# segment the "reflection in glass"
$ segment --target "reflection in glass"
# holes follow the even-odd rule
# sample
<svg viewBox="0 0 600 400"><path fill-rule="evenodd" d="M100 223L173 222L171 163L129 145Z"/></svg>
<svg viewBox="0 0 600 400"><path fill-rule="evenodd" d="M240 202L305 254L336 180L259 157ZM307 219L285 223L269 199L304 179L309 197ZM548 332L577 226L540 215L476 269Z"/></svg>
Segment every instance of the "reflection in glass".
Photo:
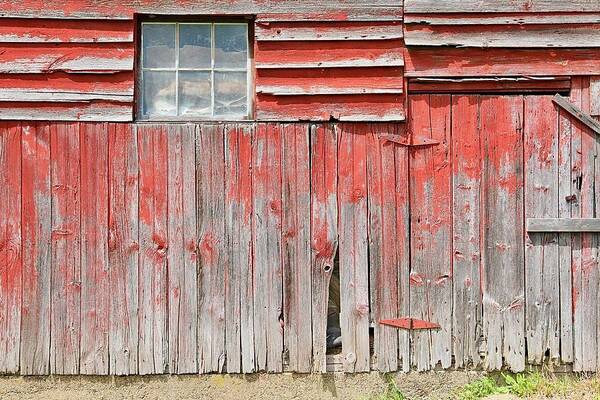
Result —
<svg viewBox="0 0 600 400"><path fill-rule="evenodd" d="M143 60L143 68L176 68L176 63L175 43L176 41L176 24L142 24Z"/></svg>
<svg viewBox="0 0 600 400"><path fill-rule="evenodd" d="M248 43L247 25L237 25L215 24L215 68L245 68L247 63Z"/></svg>
<svg viewBox="0 0 600 400"><path fill-rule="evenodd" d="M186 115L211 116L211 76L210 72L185 72L181 71L179 77L179 115Z"/></svg>
<svg viewBox="0 0 600 400"><path fill-rule="evenodd" d="M211 24L180 24L179 41L179 68L211 68Z"/></svg>
<svg viewBox="0 0 600 400"><path fill-rule="evenodd" d="M175 88L176 76L175 72L151 71L144 71L143 76L143 114L146 116L172 116L176 115L176 92Z"/></svg>
<svg viewBox="0 0 600 400"><path fill-rule="evenodd" d="M247 81L246 72L215 72L215 101L215 115L220 116L244 116L248 114L247 105Z"/></svg>

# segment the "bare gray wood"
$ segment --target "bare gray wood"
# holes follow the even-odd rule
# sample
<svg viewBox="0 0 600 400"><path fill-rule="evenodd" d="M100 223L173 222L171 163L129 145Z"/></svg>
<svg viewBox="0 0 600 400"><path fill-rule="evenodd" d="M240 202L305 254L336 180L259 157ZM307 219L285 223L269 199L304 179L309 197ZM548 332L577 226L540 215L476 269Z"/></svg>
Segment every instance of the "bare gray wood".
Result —
<svg viewBox="0 0 600 400"><path fill-rule="evenodd" d="M139 185L138 144L136 131L129 125L111 123L108 127L109 165L109 261L111 294L109 332L109 372L114 375L133 375L138 373L138 295L139 234L139 203L138 199Z"/></svg>
<svg viewBox="0 0 600 400"><path fill-rule="evenodd" d="M310 165L309 126L305 124L291 124L282 126L282 226L283 243L282 248L284 303L284 342L290 370L302 373L309 373L312 369L312 303L307 300L312 298L311 243L310 239L311 221L310 191L305 189L310 187Z"/></svg>
<svg viewBox="0 0 600 400"><path fill-rule="evenodd" d="M196 213L195 138L195 125L174 125L169 127L167 140L169 157L168 174L168 247L167 258L169 274L168 290L169 302L169 372L176 374L189 374L198 372L197 353L197 330L198 316L197 287L196 226L197 218Z"/></svg>
<svg viewBox="0 0 600 400"><path fill-rule="evenodd" d="M11 106L0 107L0 120L46 121L66 121L129 122L133 120L133 104L129 103L123 104L119 103L113 104L114 103L100 104L96 103L84 104L79 103L67 108L59 106L48 105L41 107L35 103L31 103L31 107L9 107Z"/></svg>
<svg viewBox="0 0 600 400"><path fill-rule="evenodd" d="M590 107L591 111L590 114L595 117L600 117L600 76L595 76L590 78L590 99L591 103Z"/></svg>
<svg viewBox="0 0 600 400"><path fill-rule="evenodd" d="M451 26L456 25L462 26L469 25L522 25L565 24L587 24L600 23L600 13L560 13L546 14L522 12L515 15L514 13L506 15L490 13L486 14L437 14L433 13L423 14L408 14L403 18L404 24L418 24Z"/></svg>
<svg viewBox="0 0 600 400"><path fill-rule="evenodd" d="M600 29L596 26L577 25L565 26L536 26L532 28L515 30L513 25L505 25L502 31L495 27L489 28L483 26L476 30L470 29L460 30L453 26L453 30L449 30L445 27L412 24L405 27L405 42L407 46L443 46L489 48L575 48L579 47L586 48L600 47Z"/></svg>
<svg viewBox="0 0 600 400"><path fill-rule="evenodd" d="M596 120L587 112L582 110L582 109L571 103L561 95L557 94L553 99L554 102L578 120L589 128L596 133L600 135L600 123Z"/></svg>
<svg viewBox="0 0 600 400"><path fill-rule="evenodd" d="M401 23L392 22L385 24L370 24L366 23L363 25L337 23L329 21L326 23L315 23L308 27L304 24L296 25L292 23L280 24L276 23L272 24L256 24L256 39L258 42L265 41L340 41L363 40L387 40L400 39L404 36Z"/></svg>
<svg viewBox="0 0 600 400"><path fill-rule="evenodd" d="M541 364L545 362L557 362L560 358L560 306L561 302L559 285L560 281L558 235L554 233L534 233L529 231L525 239L525 277L526 299L526 318L525 325L527 345L527 361L531 364ZM558 158L559 126L558 113L553 104L551 96L526 96L525 101L524 142L525 156L524 162L525 184L525 216L530 217L558 217Z"/></svg>
<svg viewBox="0 0 600 400"><path fill-rule="evenodd" d="M198 224L198 259L199 263L198 286L199 295L198 334L198 360L200 373L223 372L226 363L225 344L225 274L226 270L225 247L225 216L224 135L224 127L216 125L201 125L196 130L196 189Z"/></svg>
<svg viewBox="0 0 600 400"><path fill-rule="evenodd" d="M481 364L480 347L482 332L481 276L480 272L482 251L481 247L482 179L482 147L479 124L480 96L452 96L452 103L452 139L453 181L453 252L453 353L457 367L476 367Z"/></svg>
<svg viewBox="0 0 600 400"><path fill-rule="evenodd" d="M80 373L86 375L109 375L109 345L110 297L111 289L109 273L108 239L108 218L109 200L107 124L95 123L80 125L80 167L79 172L81 181L80 196L81 217L80 224L83 239L81 245L81 329L83 333L80 340Z"/></svg>
<svg viewBox="0 0 600 400"><path fill-rule="evenodd" d="M561 361L565 363L573 363L573 312L572 301L566 301L572 298L572 258L571 254L572 246L572 235L568 233L559 233L558 237L559 255L559 274L560 300L560 343ZM571 176L571 123L568 113L559 109L558 166L558 218L571 218L571 203L568 199L570 198L572 181Z"/></svg>
<svg viewBox="0 0 600 400"><path fill-rule="evenodd" d="M330 280L335 267L334 260L338 245L337 161L337 157L331 155L336 154L338 138L336 126L329 124L324 125L319 124L310 126L311 134L311 219L312 275L312 314L313 372L321 373L326 372L326 336Z"/></svg>
<svg viewBox="0 0 600 400"><path fill-rule="evenodd" d="M254 270L254 308L256 365L258 371L279 372L283 370L283 288L281 258L282 251L281 222L282 215L281 202L282 197L281 186L281 147L282 133L276 124L258 124L256 130L252 147L253 166L252 170L253 210L253 224L254 244L253 248Z"/></svg>
<svg viewBox="0 0 600 400"><path fill-rule="evenodd" d="M340 129L338 151L339 197L339 226L340 280L341 302L340 325L342 332L342 351L344 358L344 368L347 373L370 371L369 316L370 318L368 275L368 227L367 192L367 149L366 136L357 133L358 128L354 125L343 125Z"/></svg>
<svg viewBox="0 0 600 400"><path fill-rule="evenodd" d="M226 195L225 206L225 229L227 264L225 287L226 317L226 367L228 373L251 373L255 371L254 354L253 290L252 271L253 267L252 252L252 200L251 153L253 125L234 124L227 126L225 134L225 191Z"/></svg>
<svg viewBox="0 0 600 400"><path fill-rule="evenodd" d="M123 93L98 91L96 92L83 92L63 91L59 88L53 88L36 90L4 88L0 90L0 101L15 102L86 102L98 100L110 101L124 103L129 103L133 102L133 90L124 91Z"/></svg>
<svg viewBox="0 0 600 400"><path fill-rule="evenodd" d="M303 96L307 95L309 96L350 95L373 94L403 94L403 88L373 88L351 87L339 88L323 86L312 86L308 88L299 87L291 85L273 86L261 85L256 87L256 92L259 93L268 94L276 96Z"/></svg>
<svg viewBox="0 0 600 400"><path fill-rule="evenodd" d="M506 13L523 12L533 13L542 12L600 12L600 4L594 0L573 0L567 1L545 0L448 0L441 1L437 0L404 0L404 7L405 13L483 13L502 12Z"/></svg>
<svg viewBox="0 0 600 400"><path fill-rule="evenodd" d="M79 124L61 124L51 125L51 168L52 196L51 289L50 348L50 373L60 375L74 375L80 373L80 337L81 333L80 314L81 265L80 260L81 237L80 232L80 170Z"/></svg>
<svg viewBox="0 0 600 400"><path fill-rule="evenodd" d="M523 164L522 154L523 100L522 96L498 96L496 97L482 97L480 116L481 124L481 137L485 139L484 150L484 177L485 197L483 211L483 220L491 222L484 226L483 251L483 312L484 334L487 344L485 366L489 371L506 367L516 372L525 370L524 307L525 299L524 287L523 176L520 169Z"/></svg>
<svg viewBox="0 0 600 400"><path fill-rule="evenodd" d="M600 218L527 218L527 231L530 232L600 232Z"/></svg>
<svg viewBox="0 0 600 400"><path fill-rule="evenodd" d="M404 66L404 60L401 54L390 54L384 56L371 58L357 57L353 57L349 54L350 59L344 60L322 61L310 63L301 61L294 62L283 60L268 62L256 62L256 69L309 69L332 68L337 68L384 67L400 67Z"/></svg>

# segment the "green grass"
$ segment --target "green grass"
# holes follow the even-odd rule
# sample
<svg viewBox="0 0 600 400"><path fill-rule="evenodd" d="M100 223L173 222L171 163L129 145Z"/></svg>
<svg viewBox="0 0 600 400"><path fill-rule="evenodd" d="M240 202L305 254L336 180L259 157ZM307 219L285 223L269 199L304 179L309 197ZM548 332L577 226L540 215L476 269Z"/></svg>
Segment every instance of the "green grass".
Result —
<svg viewBox="0 0 600 400"><path fill-rule="evenodd" d="M400 390L397 386L393 379L394 378L388 378L388 386L386 391L382 394L375 396L370 400L409 400Z"/></svg>
<svg viewBox="0 0 600 400"><path fill-rule="evenodd" d="M569 378L551 379L537 372L526 374L502 374L497 380L490 377L485 377L468 384L458 391L457 395L457 399L462 400L476 400L485 398L487 396L498 394L512 394L520 398L527 398L535 395L539 395L547 397L552 397L565 395L574 382Z"/></svg>

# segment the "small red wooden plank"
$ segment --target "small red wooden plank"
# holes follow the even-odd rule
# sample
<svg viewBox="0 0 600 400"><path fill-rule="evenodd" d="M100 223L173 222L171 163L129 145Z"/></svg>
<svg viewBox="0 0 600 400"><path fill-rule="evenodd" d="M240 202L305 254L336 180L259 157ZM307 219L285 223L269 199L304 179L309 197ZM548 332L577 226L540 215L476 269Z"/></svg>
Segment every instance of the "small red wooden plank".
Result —
<svg viewBox="0 0 600 400"><path fill-rule="evenodd" d="M403 121L405 117L404 108L404 99L402 95L377 94L373 95L337 95L287 96L283 97L263 94L258 94L256 108L256 119L288 121L304 120L327 121L334 120L359 122L363 121Z"/></svg>
<svg viewBox="0 0 600 400"><path fill-rule="evenodd" d="M81 160L80 173L81 187L80 192L81 222L81 232L83 239L81 246L81 328L82 334L80 342L80 373L90 375L107 375L109 371L109 343L110 297L111 289L109 271L108 246L108 217L109 199L108 176L108 145L106 124L81 124L80 129L80 154Z"/></svg>
<svg viewBox="0 0 600 400"><path fill-rule="evenodd" d="M482 331L481 256L482 252L480 234L482 227L481 215L482 163L482 150L479 124L480 96L462 96L454 95L452 99L452 114L453 188L453 239L452 243L453 281L453 353L457 367L472 366L479 366L481 361L479 343Z"/></svg>
<svg viewBox="0 0 600 400"><path fill-rule="evenodd" d="M473 49L442 48L411 48L405 52L405 73L407 77L462 76L517 76L521 75L536 76L559 76L600 74L600 66L594 60L600 59L600 49L545 49L541 50L531 49L495 49L489 50Z"/></svg>
<svg viewBox="0 0 600 400"><path fill-rule="evenodd" d="M199 319L198 323L199 373L223 372L226 361L225 334L226 325L225 306L226 269L225 236L225 164L224 137L225 129L223 125L204 125L197 131L196 146L196 179L199 244L198 254L199 266L198 288L199 292Z"/></svg>
<svg viewBox="0 0 600 400"><path fill-rule="evenodd" d="M19 123L0 123L0 174L3 178L3 183L0 187L0 373L17 373L19 369L19 352L21 325L23 278L21 202L22 192L21 175L21 127Z"/></svg>
<svg viewBox="0 0 600 400"><path fill-rule="evenodd" d="M0 48L0 73L16 74L43 73L58 71L74 72L79 73L85 72L96 73L111 73L119 71L133 71L134 49L133 44L92 44L88 45L82 44L59 44L50 46L37 44L30 44L26 45L19 43L17 44L3 44Z"/></svg>
<svg viewBox="0 0 600 400"><path fill-rule="evenodd" d="M50 350L51 256L51 203L50 128L48 124L40 125L22 124L22 184L22 215L27 217L22 219L23 286L20 359L20 372L24 375L46 375L50 373Z"/></svg>
<svg viewBox="0 0 600 400"><path fill-rule="evenodd" d="M338 213L337 190L338 177L337 170L337 148L338 138L336 126L331 124L311 125L311 183L311 236L310 240L312 251L312 323L313 371L319 373L326 373L326 336L329 296L329 286L334 267L334 260L338 245Z"/></svg>
<svg viewBox="0 0 600 400"><path fill-rule="evenodd" d="M138 125L137 132L139 159L139 232L140 254L138 283L139 303L138 319L139 323L139 375L167 373L168 358L167 305L167 246L168 242L167 223L167 186L168 182L167 177L167 134L164 127L155 125Z"/></svg>
<svg viewBox="0 0 600 400"><path fill-rule="evenodd" d="M338 149L338 184L340 275L341 309L340 324L342 332L342 351L345 372L364 372L370 370L370 342L369 338L370 314L369 304L368 237L367 182L367 136L363 133L368 125L341 125Z"/></svg>
<svg viewBox="0 0 600 400"><path fill-rule="evenodd" d="M383 320L379 321L379 324L402 329L407 330L426 330L441 329L439 324L412 318L401 318L399 319L391 319Z"/></svg>
<svg viewBox="0 0 600 400"><path fill-rule="evenodd" d="M370 131L366 133L368 138L367 169L368 184L369 236L369 259L371 298L372 320L377 321L384 319L395 318L399 316L398 308L399 304L397 247L396 222L396 185L395 148L396 144L388 140L381 140L381 135L390 133L397 134L400 128L390 124L378 125L373 124L369 127ZM398 370L398 335L396 331L379 325L375 325L374 334L374 358L377 362L377 367L380 372L389 372Z"/></svg>
<svg viewBox="0 0 600 400"><path fill-rule="evenodd" d="M523 371L525 367L524 306L524 256L523 177L521 168L523 164L523 96L487 96L482 98L480 110L481 138L485 138L484 169L484 199L483 209L484 259L482 276L483 282L483 311L484 335L487 339L486 369L493 370L506 367L515 372Z"/></svg>
<svg viewBox="0 0 600 400"><path fill-rule="evenodd" d="M525 246L526 332L528 364L537 364L560 359L560 336L555 333L560 331L560 283L558 233L527 233ZM554 105L551 96L525 96L524 131L525 218L557 218L559 198L558 183L558 111Z"/></svg>
<svg viewBox="0 0 600 400"><path fill-rule="evenodd" d="M196 138L195 125L172 125L168 129L168 255L169 337L169 372L179 374L198 373L197 352L198 295L197 284L197 223L195 142Z"/></svg>
<svg viewBox="0 0 600 400"><path fill-rule="evenodd" d="M403 87L402 68L378 67L376 68L347 68L299 69L264 69L257 71L256 79L257 91L261 93L279 95L306 94L310 95L323 94L343 94L349 91L353 94L371 93L379 91L385 94L386 91L394 93L402 93Z"/></svg>
<svg viewBox="0 0 600 400"><path fill-rule="evenodd" d="M133 42L134 21L70 20L28 19L0 18L0 43L95 43L118 42Z"/></svg>
<svg viewBox="0 0 600 400"><path fill-rule="evenodd" d="M52 274L51 292L50 373L59 375L78 374L80 370L80 329L81 275L80 252L81 243L80 226L80 139L79 125L58 123L51 126L52 206L52 248L51 252Z"/></svg>
<svg viewBox="0 0 600 400"><path fill-rule="evenodd" d="M365 67L399 67L403 65L403 44L400 40L378 41L348 41L327 41L316 43L300 41L280 42L260 42L256 44L255 61L257 68L264 69L293 68L313 68L346 67L350 68Z"/></svg>
<svg viewBox="0 0 600 400"><path fill-rule="evenodd" d="M307 300L312 298L312 287L310 231L311 212L310 199L310 169L309 126L305 124L291 124L282 126L282 233L283 237L282 250L284 301L284 330L285 348L287 350L289 370L305 374L312 371L312 317L311 302Z"/></svg>
<svg viewBox="0 0 600 400"><path fill-rule="evenodd" d="M452 206L451 183L452 179L451 160L450 112L451 100L449 95L417 95L410 98L410 131L413 135L429 137L441 143L433 146L410 149L411 219L411 260L410 287L410 315L418 319L438 322L442 328L439 332L418 332L413 335L414 343L413 364L420 371L432 369L439 363L446 369L452 362L451 315L448 311L452 303L451 227L452 223Z"/></svg>
<svg viewBox="0 0 600 400"><path fill-rule="evenodd" d="M139 235L139 177L137 132L128 124L109 124L108 128L109 208L109 246L108 253L110 268L110 292L109 359L110 363L109 368L110 373L116 375L132 375L138 373L138 295Z"/></svg>
<svg viewBox="0 0 600 400"><path fill-rule="evenodd" d="M281 148L282 133L278 124L258 124L253 143L253 231L254 245L253 250L254 266L254 299L255 345L257 369L261 371L283 372L283 311L282 231L282 227Z"/></svg>

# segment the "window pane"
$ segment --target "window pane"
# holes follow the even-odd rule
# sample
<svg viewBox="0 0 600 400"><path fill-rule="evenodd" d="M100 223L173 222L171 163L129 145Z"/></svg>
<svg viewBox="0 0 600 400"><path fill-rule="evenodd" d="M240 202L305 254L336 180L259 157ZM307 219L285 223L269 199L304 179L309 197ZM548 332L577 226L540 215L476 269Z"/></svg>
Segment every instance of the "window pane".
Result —
<svg viewBox="0 0 600 400"><path fill-rule="evenodd" d="M143 116L176 116L176 74L172 72L143 71Z"/></svg>
<svg viewBox="0 0 600 400"><path fill-rule="evenodd" d="M247 76L246 72L215 72L215 115L222 116L244 116L248 114L247 99Z"/></svg>
<svg viewBox="0 0 600 400"><path fill-rule="evenodd" d="M220 68L246 68L247 64L248 40L247 25L233 25L215 24L215 67Z"/></svg>
<svg viewBox="0 0 600 400"><path fill-rule="evenodd" d="M179 77L179 103L180 115L192 115L211 116L211 76L210 72L185 72L181 71Z"/></svg>
<svg viewBox="0 0 600 400"><path fill-rule="evenodd" d="M175 42L175 24L143 24L142 29L143 55L143 67L148 68L174 68L176 65Z"/></svg>
<svg viewBox="0 0 600 400"><path fill-rule="evenodd" d="M180 24L180 36L179 41L180 55L179 66L182 68L211 68L211 26L208 24Z"/></svg>

